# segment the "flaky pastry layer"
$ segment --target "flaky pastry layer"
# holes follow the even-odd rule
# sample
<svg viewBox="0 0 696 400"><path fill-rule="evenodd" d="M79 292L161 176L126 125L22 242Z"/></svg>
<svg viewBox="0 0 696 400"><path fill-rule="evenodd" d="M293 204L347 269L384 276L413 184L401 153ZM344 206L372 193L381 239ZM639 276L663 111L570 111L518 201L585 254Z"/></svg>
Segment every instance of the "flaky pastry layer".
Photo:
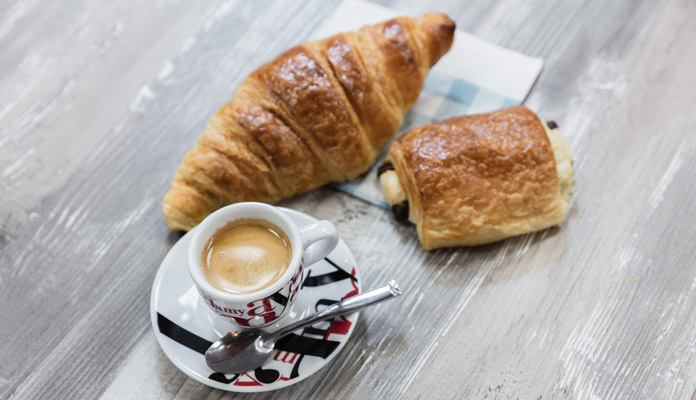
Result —
<svg viewBox="0 0 696 400"><path fill-rule="evenodd" d="M379 176L386 199L393 209L405 215L407 206L408 220L417 225L420 240L425 248L479 245L561 224L567 214L572 186L572 158L556 124L543 122L528 108L520 106L489 113L455 118L417 128L408 132L394 142L386 160L394 166Z"/></svg>

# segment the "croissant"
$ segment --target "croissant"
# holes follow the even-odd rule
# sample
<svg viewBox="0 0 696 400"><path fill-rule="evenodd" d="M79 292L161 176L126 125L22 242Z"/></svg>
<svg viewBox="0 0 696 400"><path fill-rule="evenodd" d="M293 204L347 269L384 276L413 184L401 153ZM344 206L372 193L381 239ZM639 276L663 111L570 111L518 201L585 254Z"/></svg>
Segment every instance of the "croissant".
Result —
<svg viewBox="0 0 696 400"><path fill-rule="evenodd" d="M413 129L401 136L392 143L384 163L378 170L381 186L397 220L408 220L416 224L419 239L426 250L442 247L479 245L557 225L564 221L570 199L573 175L571 156L555 122L542 122L535 113L522 105L485 114L457 117Z"/></svg>
<svg viewBox="0 0 696 400"><path fill-rule="evenodd" d="M174 176L172 186L164 198L162 208L167 225L171 230L189 230L218 208L231 203L247 201L273 202L333 182L348 181L367 171L401 125L405 113L417 100L428 71L451 47L456 24L446 16L432 13L419 18L402 17L317 41L300 44L254 71L240 86L231 101L214 114L193 149L186 155Z"/></svg>

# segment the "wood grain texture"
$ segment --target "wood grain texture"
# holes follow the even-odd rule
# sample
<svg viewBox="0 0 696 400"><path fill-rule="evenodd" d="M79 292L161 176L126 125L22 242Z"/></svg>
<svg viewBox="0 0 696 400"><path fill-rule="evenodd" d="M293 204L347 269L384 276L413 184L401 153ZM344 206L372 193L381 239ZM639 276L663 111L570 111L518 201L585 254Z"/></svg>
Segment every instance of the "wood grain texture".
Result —
<svg viewBox="0 0 696 400"><path fill-rule="evenodd" d="M395 277L406 292L399 302L365 311L349 344L329 367L293 387L265 394L234 396L199 384L178 371L159 350L149 323L149 291L160 261L180 236L167 231L158 207L176 167L215 110L230 99L239 83L258 65L306 38L338 2L103 2L33 1L0 3L0 237L0 398L274 398L627 398L691 398L696 390L696 186L696 41L696 3L690 0L544 1L387 0L384 4L414 14L435 10L448 13L460 27L489 41L545 59L544 70L525 104L559 123L574 155L576 184L568 221L560 227L478 248L422 251L413 228L394 223L389 213L331 189L319 189L281 204L334 222L356 256L365 288Z"/></svg>

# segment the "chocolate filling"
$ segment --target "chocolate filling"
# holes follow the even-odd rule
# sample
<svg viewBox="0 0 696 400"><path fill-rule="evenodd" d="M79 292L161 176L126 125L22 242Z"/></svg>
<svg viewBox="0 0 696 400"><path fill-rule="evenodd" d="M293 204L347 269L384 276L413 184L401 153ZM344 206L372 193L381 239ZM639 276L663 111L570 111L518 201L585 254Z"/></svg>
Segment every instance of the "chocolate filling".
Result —
<svg viewBox="0 0 696 400"><path fill-rule="evenodd" d="M548 120L550 121L546 121L547 125L549 128L550 129L556 129L558 128L558 124L554 121L552 120Z"/></svg>
<svg viewBox="0 0 696 400"><path fill-rule="evenodd" d="M392 163L387 162L379 167L377 173L379 178L382 174L388 171L394 170L394 167Z"/></svg>
<svg viewBox="0 0 696 400"><path fill-rule="evenodd" d="M397 221L402 223L408 221L409 211L409 205L407 200L402 202L391 206L394 216Z"/></svg>

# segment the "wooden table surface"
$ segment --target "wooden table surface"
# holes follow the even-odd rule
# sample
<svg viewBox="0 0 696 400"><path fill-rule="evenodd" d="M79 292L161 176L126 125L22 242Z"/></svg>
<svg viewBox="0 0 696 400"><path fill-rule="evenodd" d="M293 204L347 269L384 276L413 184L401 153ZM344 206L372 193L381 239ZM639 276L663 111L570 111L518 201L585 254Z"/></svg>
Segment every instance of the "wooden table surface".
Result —
<svg viewBox="0 0 696 400"><path fill-rule="evenodd" d="M321 398L521 398L663 399L692 397L696 388L696 15L694 0L543 1L479 0L382 1L385 5L417 15L432 10L447 12L461 28L494 43L545 59L545 67L525 104L560 125L575 158L573 203L564 226L482 247L422 251L414 228L394 223L389 212L326 187L280 203L334 222L356 256L365 288L395 277L407 293L400 301L364 311L349 344L328 367L294 387L264 394L236 396L204 386L185 376L169 362L156 343L149 317L150 288L161 260L181 235L167 231L159 207L176 167L215 110L227 101L248 72L306 37L339 4L335 1L89 1L9 0L0 5L0 398Z"/></svg>

